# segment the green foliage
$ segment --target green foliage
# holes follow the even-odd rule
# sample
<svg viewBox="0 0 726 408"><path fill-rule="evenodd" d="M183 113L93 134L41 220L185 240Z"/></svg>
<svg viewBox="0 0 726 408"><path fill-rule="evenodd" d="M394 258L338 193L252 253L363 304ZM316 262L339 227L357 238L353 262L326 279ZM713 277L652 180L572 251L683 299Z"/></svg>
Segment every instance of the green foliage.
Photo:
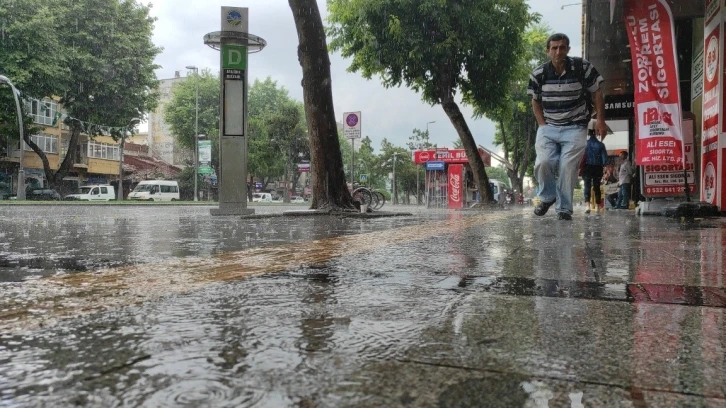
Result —
<svg viewBox="0 0 726 408"><path fill-rule="evenodd" d="M547 37L551 34L549 27L543 24L532 24L523 35L523 51L517 63L513 69L515 75L507 87L509 91L506 97L496 106L474 103L476 117L485 115L496 123L496 132L494 136L494 144L503 148L505 158L510 162L514 169L513 174L521 181L524 175L532 175L535 155L534 140L537 127L531 108L531 98L527 93L527 89L530 73L538 66L547 61L545 46Z"/></svg>
<svg viewBox="0 0 726 408"><path fill-rule="evenodd" d="M133 118L142 119L146 113L154 108L157 100L154 57L162 50L152 44L154 18L149 15L149 7L130 0L7 0L0 4L0 71L12 80L25 97L58 97L69 117L103 126L126 127ZM62 167L54 176L44 160L46 174L52 184L62 178L68 167ZM76 120L65 121L74 130L71 142L75 144L82 125ZM0 116L0 122L9 123L7 116ZM74 152L76 147L72 144L67 151ZM99 130L84 129L91 134ZM46 155L41 151L36 151L44 159ZM118 131L112 136L119 137L122 133Z"/></svg>
<svg viewBox="0 0 726 408"><path fill-rule="evenodd" d="M249 138L248 169L251 176L264 183L283 176L287 164L288 174L297 176L297 172L293 171L298 163L304 160L309 160L309 146L305 131L305 123L303 107L301 103L292 99L284 87L278 87L277 82L268 77L263 81L256 80L249 88L248 99L248 132ZM172 99L165 108L164 117L179 144L190 149L194 148L194 136L196 96L197 85L199 90L199 134L206 134L212 142L212 166L218 170L219 128L219 77L206 70L199 75L194 75L185 81L180 81L174 85Z"/></svg>
<svg viewBox="0 0 726 408"><path fill-rule="evenodd" d="M328 0L330 48L341 52L342 56L353 60L348 70L353 72L360 71L366 79L379 74L385 86L399 86L403 84L421 93L424 100L432 104L441 102L442 90L460 90L462 94L484 106L493 105L506 96L508 84L515 73L510 68L516 64L523 50L521 37L526 25L536 17L528 12L529 7L524 0L470 0L458 1L426 0L383 0L371 1L349 0Z"/></svg>
<svg viewBox="0 0 726 408"><path fill-rule="evenodd" d="M275 178L282 178L287 167L288 174L297 177L298 173L294 171L297 164L310 158L309 143L306 133L306 125L303 105L290 97L288 91L283 87L278 87L277 82L268 77L263 81L256 80L249 89L248 99L249 123L249 161L248 168L251 175L257 180L267 183Z"/></svg>
<svg viewBox="0 0 726 408"><path fill-rule="evenodd" d="M152 61L161 50L152 43L154 17L149 16L149 8L130 0L77 0L72 2L63 1L58 4L66 4L58 12L62 19L61 30L58 34L64 47L60 50L65 56L62 71L68 72L61 80L61 102L70 116L86 121L111 126L125 126L133 118L141 118L156 106L158 82L153 71L159 67Z"/></svg>
<svg viewBox="0 0 726 408"><path fill-rule="evenodd" d="M41 98L52 95L60 95L65 91L61 81L70 74L67 62L68 55L64 53L66 47L60 34L64 29L65 3L58 0L5 0L0 3L0 73L8 77L26 97Z"/></svg>
<svg viewBox="0 0 726 408"><path fill-rule="evenodd" d="M433 0L328 0L330 48L341 52L342 56L353 59L348 71L360 72L366 79L378 74L386 87L405 85L421 94L423 100L431 104L440 104L455 127L465 149L472 151L476 149L476 142L468 127L455 98L457 92L465 104L475 104L479 109L488 110L498 107L509 91L509 85L516 76L516 65L523 50L522 34L529 23L538 20L538 15L529 13L529 7L525 0L467 0L455 1ZM484 165L478 156L472 156L469 163L484 200L491 199Z"/></svg>
<svg viewBox="0 0 726 408"><path fill-rule="evenodd" d="M219 78L210 71L205 69L198 75L192 75L186 80L176 82L172 88L172 97L170 101L164 108L164 119L179 145L188 149L194 149L195 129L195 117L197 90L199 98L198 123L198 134L204 134L212 143L212 167L218 170L219 146L219 113L220 93Z"/></svg>
<svg viewBox="0 0 726 408"><path fill-rule="evenodd" d="M438 146L435 144L430 143L429 130L423 131L417 128L412 129L412 134L409 138L410 142L407 143L409 150L434 149Z"/></svg>
<svg viewBox="0 0 726 408"><path fill-rule="evenodd" d="M489 167L487 172L491 180L492 179L498 180L511 187L509 180L509 177L505 168L501 166L495 167Z"/></svg>
<svg viewBox="0 0 726 408"><path fill-rule="evenodd" d="M180 200L193 200L194 196L194 182L193 175L194 171L193 167L186 167L175 177L179 184ZM198 191L211 191L211 185L204 181L203 177L199 177L198 182Z"/></svg>

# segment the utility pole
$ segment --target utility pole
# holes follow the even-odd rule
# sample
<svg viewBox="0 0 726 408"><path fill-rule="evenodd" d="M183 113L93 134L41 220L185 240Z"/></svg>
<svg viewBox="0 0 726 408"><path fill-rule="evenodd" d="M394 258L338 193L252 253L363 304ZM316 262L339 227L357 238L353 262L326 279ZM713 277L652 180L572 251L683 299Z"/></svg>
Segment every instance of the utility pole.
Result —
<svg viewBox="0 0 726 408"><path fill-rule="evenodd" d="M195 76L195 123L194 146L194 196L193 201L198 201L198 136L199 138L198 129L198 118L199 96L199 87L198 68L195 66L187 66L186 68L194 72Z"/></svg>
<svg viewBox="0 0 726 408"><path fill-rule="evenodd" d="M25 148L23 119L22 112L18 97L18 92L14 85L6 76L0 75L0 83L5 83L9 85L13 94L16 106L18 122L20 142L19 141L20 149L18 177L18 183L16 196L17 200L25 200L25 193L24 168L24 154Z"/></svg>
<svg viewBox="0 0 726 408"><path fill-rule="evenodd" d="M396 169L396 165L397 157L398 153L394 152L393 155L393 189L392 187L393 195L393 204L398 204L397 195L397 188Z"/></svg>
<svg viewBox="0 0 726 408"><path fill-rule="evenodd" d="M117 200L122 202L123 198L123 170L124 150L126 134L129 128L133 122L138 122L141 120L138 118L132 118L129 122L124 128L121 137L119 160L119 171L118 176L119 184L118 182Z"/></svg>
<svg viewBox="0 0 726 408"><path fill-rule="evenodd" d="M416 202L418 206L419 204L419 197L420 199L419 190L419 169L417 165L416 167L416 177L417 175L416 184L416 189L417 193L416 195L417 199ZM436 121L431 121L426 123L426 136L430 144L429 129L429 124L436 123ZM418 147L419 151L421 149L422 145L419 141Z"/></svg>

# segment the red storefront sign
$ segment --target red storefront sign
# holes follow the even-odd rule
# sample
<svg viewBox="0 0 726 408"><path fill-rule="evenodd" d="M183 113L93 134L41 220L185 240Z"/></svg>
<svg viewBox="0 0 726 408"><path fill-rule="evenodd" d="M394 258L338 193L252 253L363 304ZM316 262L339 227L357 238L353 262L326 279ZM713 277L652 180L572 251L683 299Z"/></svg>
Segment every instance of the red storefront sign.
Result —
<svg viewBox="0 0 726 408"><path fill-rule="evenodd" d="M664 164L684 165L684 156L679 83L672 12L666 0L625 0L624 17L631 49L635 93L636 147L636 161L637 165Z"/></svg>
<svg viewBox="0 0 726 408"><path fill-rule="evenodd" d="M465 192L464 187L464 183L463 164L450 164L448 170L448 208L462 208L464 204L464 196Z"/></svg>
<svg viewBox="0 0 726 408"><path fill-rule="evenodd" d="M717 180L718 156L719 122L720 111L719 98L719 64L721 48L720 43L720 26L716 25L714 29L705 37L704 44L704 72L703 109L702 142L702 164L701 197L703 201L715 205L717 201L718 185Z"/></svg>
<svg viewBox="0 0 726 408"><path fill-rule="evenodd" d="M465 149L439 149L435 150L431 149L432 150L417 150L413 152L414 164L423 164L429 161L442 161L448 164L458 163L463 164L468 163L468 158L464 150ZM478 149L479 154L483 161L485 166L490 167L491 165L491 155L482 149Z"/></svg>

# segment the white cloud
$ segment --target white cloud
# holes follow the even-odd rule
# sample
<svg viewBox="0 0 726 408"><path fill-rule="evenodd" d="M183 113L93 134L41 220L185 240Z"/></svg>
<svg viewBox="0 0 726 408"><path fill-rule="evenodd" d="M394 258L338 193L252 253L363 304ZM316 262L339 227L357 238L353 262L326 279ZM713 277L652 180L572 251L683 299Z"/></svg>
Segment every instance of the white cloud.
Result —
<svg viewBox="0 0 726 408"><path fill-rule="evenodd" d="M380 147L380 141L385 138L397 145L404 146L414 128L425 129L426 122L437 121L429 126L432 141L440 146L450 146L459 137L440 106L431 106L421 101L420 96L407 88L385 89L377 78L367 81L358 74L345 71L350 63L337 55L331 55L331 68L335 112L341 122L343 111L362 111L363 133L371 137L375 148ZM219 53L203 44L203 36L209 32L218 31L220 26L220 6L235 5L225 0L155 0L151 9L152 15L158 18L154 34L154 43L164 48L156 62L162 67L156 72L160 79L173 77L176 70L185 75L187 65L195 65L201 69L208 68L214 72L219 69ZM301 69L297 59L297 33L287 0L246 0L243 5L250 10L250 32L265 39L269 43L262 52L249 56L249 81L269 76L287 89L294 98L302 100ZM566 32L571 38L573 55L581 55L580 10L578 6L559 8L573 1L529 0L532 10L539 12L554 31ZM477 142L496 151L492 143L494 124L487 119L473 120L471 108L460 106ZM325 0L318 0L318 4L325 16Z"/></svg>

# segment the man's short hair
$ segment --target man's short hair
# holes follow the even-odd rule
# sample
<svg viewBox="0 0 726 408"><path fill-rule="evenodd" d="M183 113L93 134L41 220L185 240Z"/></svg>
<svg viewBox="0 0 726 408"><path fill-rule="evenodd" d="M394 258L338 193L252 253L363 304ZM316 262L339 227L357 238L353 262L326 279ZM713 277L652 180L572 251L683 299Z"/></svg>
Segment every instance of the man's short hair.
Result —
<svg viewBox="0 0 726 408"><path fill-rule="evenodd" d="M625 156L626 159L628 156L628 152L626 151L621 151L619 154L619 156Z"/></svg>
<svg viewBox="0 0 726 408"><path fill-rule="evenodd" d="M560 41L565 40L567 47L571 46L570 45L570 41L569 38L566 34L560 33L555 33L550 36L547 40L546 44L547 50L549 50L551 41Z"/></svg>

